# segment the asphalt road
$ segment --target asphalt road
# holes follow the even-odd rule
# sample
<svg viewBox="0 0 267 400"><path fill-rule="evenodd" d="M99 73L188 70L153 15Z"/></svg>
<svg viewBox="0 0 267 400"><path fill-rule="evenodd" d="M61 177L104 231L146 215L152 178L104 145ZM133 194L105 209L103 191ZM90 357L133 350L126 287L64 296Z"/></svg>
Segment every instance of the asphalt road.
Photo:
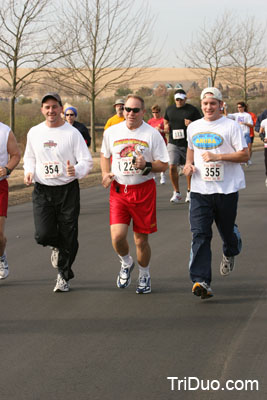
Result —
<svg viewBox="0 0 267 400"><path fill-rule="evenodd" d="M70 293L53 293L55 271L50 264L50 250L35 244L33 237L32 205L28 204L10 207L6 230L8 238L8 259L10 267L10 276L0 283L1 308L0 331L1 366L0 373L0 400L99 400L109 400L236 399L266 399L267 392L266 277L266 207L267 189L264 182L263 152L253 154L253 166L246 168L247 189L240 192L238 223L243 239L243 251L237 258L235 271L228 277L220 277L221 241L214 226L213 253L213 278L212 287L215 295L212 299L202 300L192 295L188 269L191 234L189 230L187 204L172 205L169 201L171 194L170 184L158 187L158 233L151 235L152 257L151 265L152 293L148 295L135 295L136 269L133 273L133 280L129 289L119 290L115 284L119 263L110 243L108 220L108 192L100 186L82 190L79 238L80 247L74 268L76 274ZM228 385L236 390L226 390L227 380L237 381ZM182 191L185 194L185 178L181 177ZM134 255L131 229L129 235L133 255ZM251 387L246 380L256 380ZM208 385L215 390L207 391Z"/></svg>

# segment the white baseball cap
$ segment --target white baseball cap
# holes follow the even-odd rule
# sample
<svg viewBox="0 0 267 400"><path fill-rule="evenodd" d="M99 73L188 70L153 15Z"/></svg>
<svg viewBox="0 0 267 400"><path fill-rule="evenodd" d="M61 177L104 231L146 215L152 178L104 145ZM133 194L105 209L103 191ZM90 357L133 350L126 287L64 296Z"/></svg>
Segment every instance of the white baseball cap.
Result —
<svg viewBox="0 0 267 400"><path fill-rule="evenodd" d="M186 94L182 93L176 93L174 96L175 101L176 99L180 99L185 100L186 98Z"/></svg>
<svg viewBox="0 0 267 400"><path fill-rule="evenodd" d="M222 94L219 89L218 89L214 87L206 87L201 93L200 99L203 100L206 94L210 94L212 95L208 96L216 99L220 101L222 101Z"/></svg>

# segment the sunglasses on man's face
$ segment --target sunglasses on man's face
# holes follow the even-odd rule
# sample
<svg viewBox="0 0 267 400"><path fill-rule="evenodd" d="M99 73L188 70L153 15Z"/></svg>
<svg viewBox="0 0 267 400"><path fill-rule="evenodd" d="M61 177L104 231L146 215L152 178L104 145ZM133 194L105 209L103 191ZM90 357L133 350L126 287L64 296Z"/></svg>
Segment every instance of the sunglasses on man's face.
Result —
<svg viewBox="0 0 267 400"><path fill-rule="evenodd" d="M129 112L133 111L133 113L137 113L140 112L141 108L134 108L126 107L124 108L126 112L131 113Z"/></svg>
<svg viewBox="0 0 267 400"><path fill-rule="evenodd" d="M75 114L66 114L66 116L75 116Z"/></svg>

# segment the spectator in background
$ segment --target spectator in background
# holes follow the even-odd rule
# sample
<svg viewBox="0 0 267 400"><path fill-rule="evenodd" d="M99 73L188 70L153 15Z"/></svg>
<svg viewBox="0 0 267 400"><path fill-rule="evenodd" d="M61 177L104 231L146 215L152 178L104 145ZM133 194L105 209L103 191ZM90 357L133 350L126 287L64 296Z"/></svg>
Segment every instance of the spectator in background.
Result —
<svg viewBox="0 0 267 400"><path fill-rule="evenodd" d="M123 99L117 99L113 105L114 109L115 107L116 114L110 118L108 120L104 128L104 131L111 126L119 123L124 121L125 120L124 115L124 105L125 103Z"/></svg>
<svg viewBox="0 0 267 400"><path fill-rule="evenodd" d="M160 115L161 110L160 106L158 104L154 104L151 109L153 116L154 117L148 120L148 124L150 125L159 131L163 138L166 145L167 145L167 140L165 136L164 125L164 118ZM161 172L160 175L160 184L165 184L166 182L165 172Z"/></svg>
<svg viewBox="0 0 267 400"><path fill-rule="evenodd" d="M65 105L64 108L64 117L67 122L78 130L82 135L88 147L90 146L91 142L91 138L88 130L85 125L77 121L76 120L78 114L76 108L70 105Z"/></svg>

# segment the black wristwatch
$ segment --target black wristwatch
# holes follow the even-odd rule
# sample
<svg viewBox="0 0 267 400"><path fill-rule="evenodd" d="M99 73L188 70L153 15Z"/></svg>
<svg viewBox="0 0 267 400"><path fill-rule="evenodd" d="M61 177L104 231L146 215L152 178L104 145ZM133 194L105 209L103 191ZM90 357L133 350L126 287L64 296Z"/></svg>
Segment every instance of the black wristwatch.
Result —
<svg viewBox="0 0 267 400"><path fill-rule="evenodd" d="M146 162L145 168L143 170L142 175L144 175L144 176L149 174L151 172L152 168L152 163L150 162Z"/></svg>
<svg viewBox="0 0 267 400"><path fill-rule="evenodd" d="M7 174L5 175L9 176L11 173L13 171L6 166L5 167Z"/></svg>

